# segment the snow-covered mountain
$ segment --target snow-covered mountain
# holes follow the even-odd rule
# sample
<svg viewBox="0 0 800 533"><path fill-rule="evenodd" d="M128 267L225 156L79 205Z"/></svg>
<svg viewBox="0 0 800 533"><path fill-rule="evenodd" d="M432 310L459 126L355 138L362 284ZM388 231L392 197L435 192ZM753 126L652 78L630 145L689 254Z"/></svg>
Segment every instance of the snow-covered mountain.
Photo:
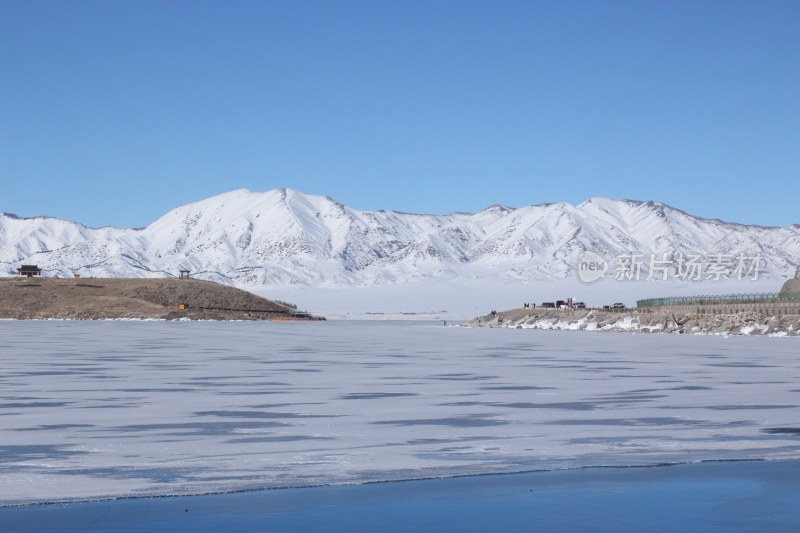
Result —
<svg viewBox="0 0 800 533"><path fill-rule="evenodd" d="M260 193L242 189L176 208L143 229L91 228L75 223L46 217L24 218L0 213L0 275L11 275L20 264L38 264L48 275L71 276L158 277L177 274L179 267L189 268L195 276L238 285L271 287L290 286L362 286L390 284L416 279L514 279L524 281L550 280L574 277L580 253L587 249L609 259L632 253L644 255L646 263L651 253L747 255L762 257L761 275L776 278L791 276L800 262L800 224L787 227L759 227L698 218L662 203L594 198L576 206L563 203L514 208L494 206L478 213L455 213L445 216L408 214L391 211L359 211L322 196L307 195L287 188Z"/></svg>

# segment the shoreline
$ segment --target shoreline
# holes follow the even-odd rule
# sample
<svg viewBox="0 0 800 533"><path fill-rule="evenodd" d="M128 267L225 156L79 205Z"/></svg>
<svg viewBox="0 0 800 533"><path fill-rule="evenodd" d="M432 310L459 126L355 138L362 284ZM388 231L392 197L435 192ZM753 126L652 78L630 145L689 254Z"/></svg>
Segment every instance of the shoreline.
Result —
<svg viewBox="0 0 800 533"><path fill-rule="evenodd" d="M753 311L720 310L715 312L700 309L692 310L664 308L646 309L627 309L619 311L606 311L595 309L574 310L570 309L550 309L546 308L518 309L496 311L473 319L465 324L471 327L601 332L659 333L701 335L793 337L800 336L800 313L771 313L767 310Z"/></svg>

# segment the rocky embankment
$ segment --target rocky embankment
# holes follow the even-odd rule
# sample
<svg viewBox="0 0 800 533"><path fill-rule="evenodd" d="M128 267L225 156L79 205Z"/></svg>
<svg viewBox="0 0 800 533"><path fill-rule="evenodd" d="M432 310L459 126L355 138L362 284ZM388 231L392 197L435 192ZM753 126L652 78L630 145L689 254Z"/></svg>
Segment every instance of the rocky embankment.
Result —
<svg viewBox="0 0 800 533"><path fill-rule="evenodd" d="M645 311L633 309L616 312L592 310L520 309L498 312L473 319L468 326L479 327L588 331L617 331L651 333L794 336L800 335L800 314L772 314L768 312L746 311L730 313L702 313L674 312L666 308Z"/></svg>
<svg viewBox="0 0 800 533"><path fill-rule="evenodd" d="M203 280L167 278L157 279L59 278L17 278L0 279L0 318L9 319L177 319L240 320L316 320L320 318L299 311L292 305L265 299L243 290Z"/></svg>

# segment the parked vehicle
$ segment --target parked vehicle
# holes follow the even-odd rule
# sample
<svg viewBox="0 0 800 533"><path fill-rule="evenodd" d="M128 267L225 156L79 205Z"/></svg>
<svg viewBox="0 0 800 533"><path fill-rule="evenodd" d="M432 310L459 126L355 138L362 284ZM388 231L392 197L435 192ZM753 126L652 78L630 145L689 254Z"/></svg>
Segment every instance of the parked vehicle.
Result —
<svg viewBox="0 0 800 533"><path fill-rule="evenodd" d="M560 309L566 307L566 301L562 300L558 300L555 302L555 306Z"/></svg>
<svg viewBox="0 0 800 533"><path fill-rule="evenodd" d="M579 309L584 309L586 308L586 304L583 302L575 302L574 304L574 308Z"/></svg>
<svg viewBox="0 0 800 533"><path fill-rule="evenodd" d="M627 308L626 307L624 303L618 302L613 304L612 308L616 310L623 309Z"/></svg>
<svg viewBox="0 0 800 533"><path fill-rule="evenodd" d="M541 305L542 308L555 308L555 303L551 302L543 302Z"/></svg>

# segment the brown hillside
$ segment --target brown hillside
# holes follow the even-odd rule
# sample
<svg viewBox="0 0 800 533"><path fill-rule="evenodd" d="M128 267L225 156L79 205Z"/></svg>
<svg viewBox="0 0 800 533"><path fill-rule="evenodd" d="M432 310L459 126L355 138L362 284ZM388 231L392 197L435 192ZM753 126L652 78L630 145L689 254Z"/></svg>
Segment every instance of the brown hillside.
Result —
<svg viewBox="0 0 800 533"><path fill-rule="evenodd" d="M116 279L94 278L69 279L49 278L0 278L0 318L33 319L99 319L136 318L177 319L182 318L224 320L242 319L293 320L316 319L307 314L298 312L291 306L262 298L246 291L208 281L192 279ZM179 308L182 303L188 307L184 310Z"/></svg>

